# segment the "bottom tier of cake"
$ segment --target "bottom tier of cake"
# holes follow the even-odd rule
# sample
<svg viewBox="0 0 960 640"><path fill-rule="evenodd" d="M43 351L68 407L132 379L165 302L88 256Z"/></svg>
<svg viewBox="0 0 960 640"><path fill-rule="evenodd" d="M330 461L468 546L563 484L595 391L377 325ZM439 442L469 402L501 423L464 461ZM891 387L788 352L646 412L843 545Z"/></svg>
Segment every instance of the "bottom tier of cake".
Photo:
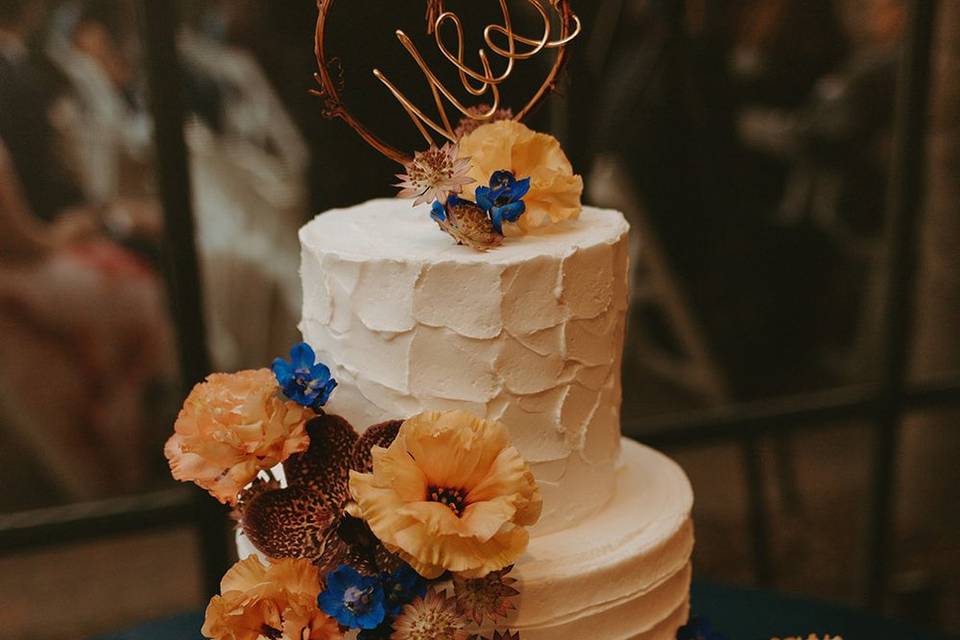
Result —
<svg viewBox="0 0 960 640"><path fill-rule="evenodd" d="M512 573L521 594L516 602L518 608L507 624L526 640L675 640L677 629L687 621L691 573L690 559L695 541L690 516L694 497L688 479L678 465L662 454L629 440L624 440L615 494L607 504L594 515L573 528L534 538ZM241 558L255 552L247 540L238 535L238 545Z"/></svg>
<svg viewBox="0 0 960 640"><path fill-rule="evenodd" d="M687 621L691 572L690 559L694 542L691 514L693 495L687 477L677 464L662 454L629 440L624 440L615 496L598 513L575 527L531 540L528 550L511 575L519 579L521 593L515 618L509 623L526 640L675 640L677 628Z"/></svg>

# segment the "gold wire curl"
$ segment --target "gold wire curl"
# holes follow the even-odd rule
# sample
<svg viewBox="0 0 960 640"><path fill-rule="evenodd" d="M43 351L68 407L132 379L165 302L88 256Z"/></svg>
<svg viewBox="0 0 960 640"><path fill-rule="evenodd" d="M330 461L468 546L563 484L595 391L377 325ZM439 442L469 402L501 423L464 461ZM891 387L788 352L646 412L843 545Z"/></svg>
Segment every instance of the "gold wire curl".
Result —
<svg viewBox="0 0 960 640"><path fill-rule="evenodd" d="M430 89L439 117L439 121L428 116L378 69L373 70L374 76L382 82L404 109L428 145L436 144L434 134L445 140L455 140L455 127L447 112L447 103L463 117L481 121L490 121L501 108L500 85L512 75L517 62L529 60L548 50L557 50L557 55L550 71L533 96L513 119L520 121L531 113L554 87L567 59L566 46L580 34L582 27L580 20L572 11L569 0L548 0L560 19L560 34L555 40L551 15L541 0L526 0L540 16L543 24L542 34L536 38L520 35L514 31L507 0L499 0L503 23L486 25L483 31L485 47L478 50L482 72L466 64L464 31L459 15L445 9L444 0L427 0L427 31L433 35L437 47L446 60L456 68L463 88L470 95L478 98L489 94L490 107L482 113L478 113L458 99L430 68L411 39L401 30L396 30L396 36L421 70ZM334 0L318 0L319 15L315 35L315 52L319 68L315 77L321 88L313 92L324 99L323 114L328 117L340 117L366 141L382 154L400 163L408 162L411 156L386 143L346 109L340 98L340 92L326 57L324 37L328 15ZM453 25L456 36L456 55L445 43L442 32L446 23ZM487 50L506 61L504 69L498 74L494 73ZM496 36L502 37L505 48L495 41Z"/></svg>

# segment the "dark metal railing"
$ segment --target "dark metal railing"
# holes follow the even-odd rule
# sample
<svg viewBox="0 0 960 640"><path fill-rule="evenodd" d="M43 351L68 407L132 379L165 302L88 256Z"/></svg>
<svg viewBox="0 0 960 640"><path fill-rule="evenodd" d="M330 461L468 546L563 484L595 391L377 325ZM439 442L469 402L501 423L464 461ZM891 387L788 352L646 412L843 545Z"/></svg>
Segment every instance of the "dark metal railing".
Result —
<svg viewBox="0 0 960 640"><path fill-rule="evenodd" d="M795 430L834 429L837 422L869 418L875 410L876 400L881 392L881 387L865 385L702 410L661 416L624 423L624 433L659 448L672 449L710 446L731 441L744 436L765 437ZM960 374L953 374L909 386L903 393L903 408L912 412L960 405Z"/></svg>
<svg viewBox="0 0 960 640"><path fill-rule="evenodd" d="M202 503L196 499L196 491L186 487L124 497L112 498L0 515L0 554L9 554L46 547L78 543L93 540L171 528L191 526L199 520L198 506Z"/></svg>
<svg viewBox="0 0 960 640"><path fill-rule="evenodd" d="M900 70L887 225L882 317L881 376L877 383L624 424L624 432L657 447L671 449L712 445L724 442L741 443L792 430L835 428L839 422L862 421L872 424L876 438L872 453L872 473L865 598L872 607L881 608L887 588L892 556L893 504L899 429L905 412L942 407L960 407L960 374L907 386L906 381L918 224L923 198L925 122L929 91L929 73L935 0L917 0L909 4L909 20ZM203 325L199 271L194 240L188 164L183 134L184 108L180 70L176 51L174 3L140 0L147 48L147 63L156 131L159 180L166 219L166 254L174 317L178 330L182 379L188 385L201 379L209 368ZM186 488L151 494L41 510L0 517L0 554L173 526L193 526L200 537L207 589L213 593L227 564L224 510L198 492ZM762 581L772 575L765 507L752 501L750 524L753 535L757 578ZM752 495L762 495L761 474L745 460Z"/></svg>
<svg viewBox="0 0 960 640"><path fill-rule="evenodd" d="M894 529L893 515L894 481L898 436L903 414L905 385L914 307L917 243L920 215L924 202L923 182L926 159L926 134L935 3L931 0L908 2L908 27L900 61L897 80L897 96L889 188L887 196L886 249L886 272L883 304L880 312L883 346L880 362L881 382L875 401L875 441L873 451L873 486L871 498L869 534L867 542L868 565L866 591L867 601L873 608L881 608L887 588L891 551L891 533Z"/></svg>
<svg viewBox="0 0 960 640"><path fill-rule="evenodd" d="M139 4L146 48L146 67L149 86L151 112L155 130L155 149L160 200L164 211L164 248L165 268L173 318L177 333L181 383L187 388L203 380L210 370L202 301L202 283L195 239L192 192L184 128L186 112L183 73L176 45L178 23L175 8L177 3L142 0ZM200 502L193 509L196 516L193 520L198 537L204 569L204 584L208 593L218 592L220 579L228 564L226 515L220 505L196 491L192 499Z"/></svg>

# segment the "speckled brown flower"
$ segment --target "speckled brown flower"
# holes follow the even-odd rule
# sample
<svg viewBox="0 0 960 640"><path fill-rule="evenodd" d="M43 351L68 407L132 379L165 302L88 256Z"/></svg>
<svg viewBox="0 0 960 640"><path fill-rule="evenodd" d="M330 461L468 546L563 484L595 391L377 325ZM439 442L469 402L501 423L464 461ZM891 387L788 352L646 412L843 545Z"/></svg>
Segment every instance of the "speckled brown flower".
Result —
<svg viewBox="0 0 960 640"><path fill-rule="evenodd" d="M337 416L323 414L310 421L306 428L311 443L305 452L291 456L283 465L287 483L286 489L263 482L256 483L243 493L237 510L241 528L255 548L271 558L306 558L319 567L322 575L347 562L359 570L374 573L395 568L398 561L386 551L364 523L345 514L344 508L349 498L348 483L350 470L363 472L372 469L371 452L372 446L389 446L400 427L400 421L389 422L371 427L360 437L347 421Z"/></svg>

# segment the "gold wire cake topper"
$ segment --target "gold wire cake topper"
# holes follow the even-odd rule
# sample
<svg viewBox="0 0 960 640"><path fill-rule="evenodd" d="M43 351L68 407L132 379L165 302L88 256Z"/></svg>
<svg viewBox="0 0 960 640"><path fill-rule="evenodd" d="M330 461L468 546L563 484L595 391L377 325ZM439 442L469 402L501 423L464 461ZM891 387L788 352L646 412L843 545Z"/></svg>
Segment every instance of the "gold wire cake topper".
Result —
<svg viewBox="0 0 960 640"><path fill-rule="evenodd" d="M426 15L427 33L433 35L437 47L445 59L456 68L462 87L471 96L484 101L476 105L466 105L437 77L409 36L402 30L396 30L396 36L423 73L431 92L439 118L432 118L416 105L379 69L373 69L374 76L381 81L404 109L428 145L436 146L438 141L456 141L456 127L462 118L486 123L493 120L501 110L502 99L500 87L512 74L518 62L530 60L547 51L556 51L555 62L535 93L513 119L519 122L532 112L555 86L567 58L566 46L581 33L581 23L570 7L570 0L526 0L541 18L543 27L539 37L528 37L515 32L507 0L499 0L503 22L485 25L482 36L486 47L479 50L480 70L470 67L465 61L465 42L463 24L455 12L447 10L444 0L427 0ZM339 93L343 90L342 69L337 58L328 59L325 44L325 29L334 0L318 0L319 15L315 35L315 52L319 68L315 76L321 88L313 92L324 99L323 115L330 118L339 117L380 153L402 164L408 163L412 156L388 144L358 119L344 105ZM445 42L443 34L448 23L454 27L456 38L455 53ZM500 73L494 71L488 51L507 62ZM560 34L555 34L554 22L551 12L559 17ZM459 115L454 121L449 118L448 107L455 109ZM494 39L498 37L504 39L500 45Z"/></svg>

